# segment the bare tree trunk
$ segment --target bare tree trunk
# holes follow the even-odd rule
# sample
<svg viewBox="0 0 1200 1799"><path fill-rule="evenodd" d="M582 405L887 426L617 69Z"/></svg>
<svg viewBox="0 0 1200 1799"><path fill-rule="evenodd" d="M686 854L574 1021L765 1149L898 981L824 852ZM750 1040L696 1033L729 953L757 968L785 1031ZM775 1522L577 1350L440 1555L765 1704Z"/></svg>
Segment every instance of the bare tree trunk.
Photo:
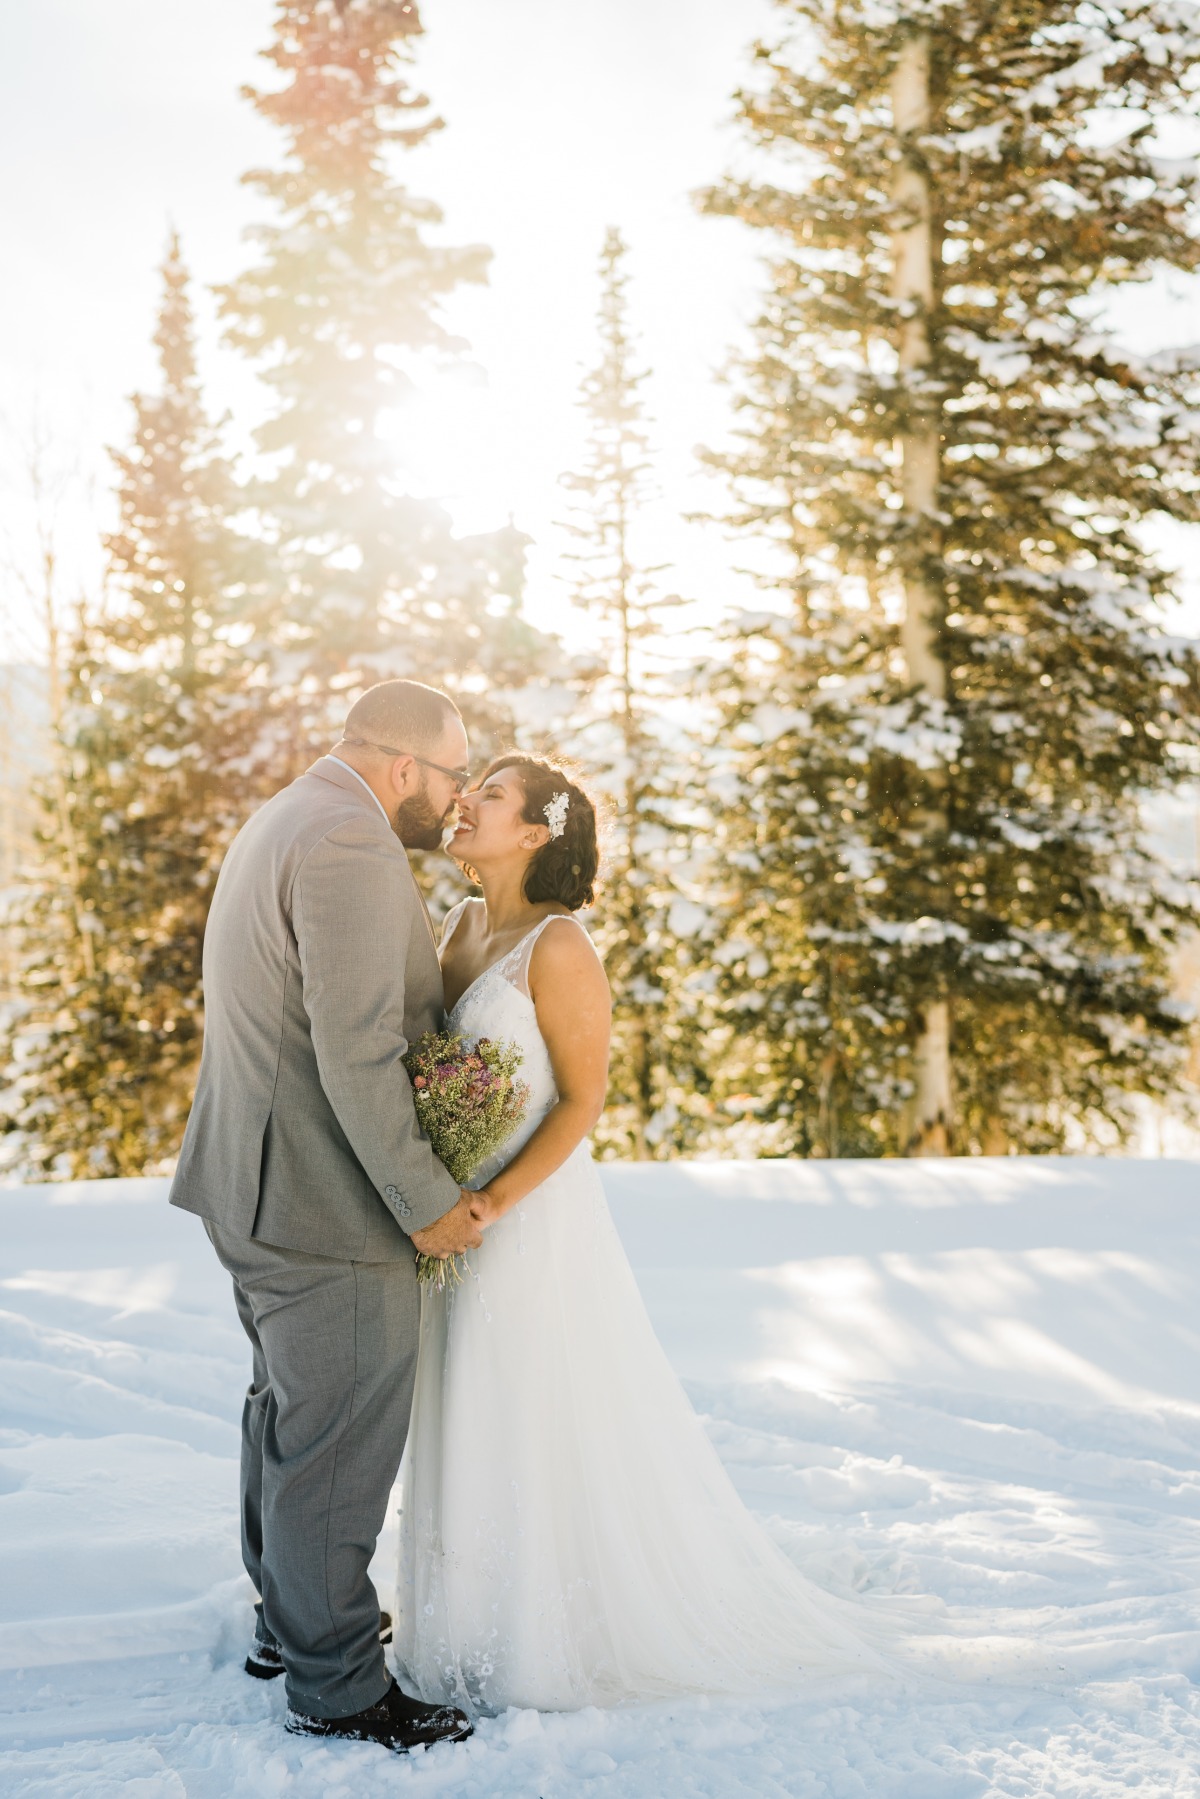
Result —
<svg viewBox="0 0 1200 1799"><path fill-rule="evenodd" d="M628 954L636 961L646 941L640 899L638 826L642 785L641 746L635 708L633 660L633 626L630 601L631 566L629 561L628 528L624 491L618 493L617 526L618 571L615 596L619 638L621 702L621 730L625 761L624 807L626 879L633 897L629 915ZM653 1114L653 1075L651 1041L643 997L632 1029L631 1058L634 1076L633 1146L638 1159L646 1159L650 1151L645 1129Z"/></svg>
<svg viewBox="0 0 1200 1799"><path fill-rule="evenodd" d="M80 865L65 770L66 752L63 739L63 706L61 655L55 595L55 555L52 542L48 539L43 543L42 560L44 622L46 633L53 789L72 911L84 971L89 981L95 974L94 946L81 900Z"/></svg>
<svg viewBox="0 0 1200 1799"><path fill-rule="evenodd" d="M836 1047L825 1051L821 1061L818 1096L818 1145L814 1152L817 1157L837 1158L839 1154L839 1139L836 1110L833 1097L834 1084L839 1066L839 1056Z"/></svg>
<svg viewBox="0 0 1200 1799"><path fill-rule="evenodd" d="M986 1125L982 1136L981 1149L983 1155L989 1157L1007 1156L1011 1146L1011 1141L1003 1123L997 1119L992 1119Z"/></svg>
<svg viewBox="0 0 1200 1799"><path fill-rule="evenodd" d="M64 709L61 646L58 617L58 572L57 559L58 513L64 490L64 474L50 472L51 437L35 410L23 448L22 461L31 515L36 555L31 564L6 558L9 573L26 590L32 615L39 617L44 635L49 718L48 741L50 776L67 899L78 940L82 966L89 980L95 974L95 954L89 920L81 899L82 886L78 842L71 811L65 748L63 738Z"/></svg>
<svg viewBox="0 0 1200 1799"><path fill-rule="evenodd" d="M12 734L15 713L14 672L6 663L0 666L0 904L5 910L0 916L0 1002L10 999L15 992L16 976L11 927L8 916L7 888L15 879L18 859L17 840L17 803Z"/></svg>
<svg viewBox="0 0 1200 1799"><path fill-rule="evenodd" d="M912 683L932 698L946 697L946 670L937 652L937 595L927 584L921 566L922 549L935 533L939 477L939 443L936 419L918 413L899 442L904 512L912 530L904 579L905 608L899 637ZM897 170L893 191L897 219L893 231L893 294L909 310L901 325L899 357L901 371L911 376L928 363L930 354L927 318L934 301L934 245L929 180L921 165L905 150ZM921 1007L919 1034L913 1052L913 1091L905 1124L906 1154L946 1155L951 1149L952 1113L949 1004L938 998ZM901 49L891 83L894 129L901 140L928 129L930 114L930 38L927 30L914 30ZM933 809L925 817L930 837L935 843L945 829L945 814Z"/></svg>

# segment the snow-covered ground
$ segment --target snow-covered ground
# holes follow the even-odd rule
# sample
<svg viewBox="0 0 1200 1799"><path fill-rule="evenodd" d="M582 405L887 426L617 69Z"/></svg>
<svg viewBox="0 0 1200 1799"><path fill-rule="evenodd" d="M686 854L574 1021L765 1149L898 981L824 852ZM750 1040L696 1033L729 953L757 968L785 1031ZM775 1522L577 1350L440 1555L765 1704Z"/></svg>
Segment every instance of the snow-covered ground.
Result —
<svg viewBox="0 0 1200 1799"><path fill-rule="evenodd" d="M518 1712L483 1724L470 1744L406 1760L370 1746L312 1746L282 1733L283 1691L241 1673L252 1614L236 1546L237 1419L249 1360L221 1275L197 1222L169 1210L159 1181L0 1189L0 1795L139 1799L453 1794L565 1799L570 1795L794 1795L818 1799L952 1799L1200 1796L1200 1162L1012 1159L992 1162L703 1164L605 1169L610 1199L655 1322L746 1499L812 1576L832 1589L926 1595L927 1630L950 1648L949 1679L809 1691L756 1704L700 1702L554 1716ZM381 1545L378 1574L386 1583L391 1542Z"/></svg>

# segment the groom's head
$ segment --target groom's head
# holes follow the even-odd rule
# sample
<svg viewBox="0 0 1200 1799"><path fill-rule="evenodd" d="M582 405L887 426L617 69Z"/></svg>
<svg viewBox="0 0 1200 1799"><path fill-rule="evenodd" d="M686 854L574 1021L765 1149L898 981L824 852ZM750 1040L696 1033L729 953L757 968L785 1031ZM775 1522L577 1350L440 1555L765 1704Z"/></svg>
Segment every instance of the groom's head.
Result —
<svg viewBox="0 0 1200 1799"><path fill-rule="evenodd" d="M360 774L380 800L401 842L408 848L432 849L438 847L458 794L468 779L466 730L455 703L443 692L416 681L397 679L382 682L364 692L351 708L336 754Z"/></svg>

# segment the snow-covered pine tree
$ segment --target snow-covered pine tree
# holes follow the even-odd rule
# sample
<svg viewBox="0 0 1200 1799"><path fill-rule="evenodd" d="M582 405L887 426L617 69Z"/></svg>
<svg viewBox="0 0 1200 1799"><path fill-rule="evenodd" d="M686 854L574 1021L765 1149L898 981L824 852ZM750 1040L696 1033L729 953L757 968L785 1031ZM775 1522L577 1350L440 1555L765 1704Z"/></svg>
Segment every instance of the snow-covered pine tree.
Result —
<svg viewBox="0 0 1200 1799"><path fill-rule="evenodd" d="M79 1176L138 1175L173 1154L182 1136L201 1033L200 948L208 903L224 849L272 775L261 767L261 694L255 689L255 605L260 597L258 550L231 527L241 501L200 396L186 269L174 237L163 267L164 295L155 338L162 375L160 392L134 395L133 444L116 455L120 528L108 538L109 606L77 629L67 653L57 734L67 773L66 814L52 780L46 783L40 836L42 856L22 906L23 988L28 1003L0 1057L18 1075L6 1125L28 1137L30 1164Z"/></svg>
<svg viewBox="0 0 1200 1799"><path fill-rule="evenodd" d="M738 526L776 543L787 607L743 621L723 694L740 782L723 822L729 882L725 1012L733 1079L751 1092L779 1147L821 1153L1052 1150L1077 1127L1123 1132L1129 1092L1168 1093L1177 1080L1188 1026L1170 997L1169 953L1195 915L1195 896L1162 880L1143 844L1140 804L1176 779L1200 732L1196 646L1163 630L1173 588L1140 529L1151 514L1200 519L1195 357L1136 354L1104 329L1104 302L1128 284L1200 266L1196 163L1160 157L1154 132L1165 116L1196 116L1200 13L1162 0L847 0L780 0L789 25L781 43L757 51L763 79L738 102L763 175L724 183L706 204L769 235L770 287L739 385L743 435L724 465L736 484Z"/></svg>
<svg viewBox="0 0 1200 1799"><path fill-rule="evenodd" d="M639 556L638 518L653 489L643 389L649 371L639 367L629 317L627 247L616 227L608 228L600 256L599 361L584 379L580 399L589 427L585 465L562 480L573 499L567 528L577 542L572 599L596 624L604 649L594 668L586 669L574 746L611 802L609 842L596 931L614 993L610 1097L600 1137L609 1147L642 1157L666 1153L688 1140L694 1126L700 1065L698 1009L688 987L687 947L671 926L681 897L677 883L686 848L688 748L676 714L677 684L664 657L670 613L680 602L657 585L662 570Z"/></svg>
<svg viewBox="0 0 1200 1799"><path fill-rule="evenodd" d="M268 58L283 79L276 87L243 90L259 114L281 131L287 148L281 168L251 171L244 180L270 202L277 217L251 230L260 258L219 294L229 342L253 358L276 407L256 436L268 471L254 495L277 565L281 604L276 694L294 716L296 769L328 746L357 690L379 679L404 673L453 691L469 721L477 756L507 717L498 696L526 681L539 653L539 638L518 616L525 540L513 529L459 538L439 503L405 494L385 427L412 390L414 358L450 356L463 348L439 320L443 301L462 284L485 281L489 251L430 241L443 216L435 204L410 193L393 171L396 157L441 127L424 97L408 84L413 42L422 29L416 5L400 0L279 0Z"/></svg>

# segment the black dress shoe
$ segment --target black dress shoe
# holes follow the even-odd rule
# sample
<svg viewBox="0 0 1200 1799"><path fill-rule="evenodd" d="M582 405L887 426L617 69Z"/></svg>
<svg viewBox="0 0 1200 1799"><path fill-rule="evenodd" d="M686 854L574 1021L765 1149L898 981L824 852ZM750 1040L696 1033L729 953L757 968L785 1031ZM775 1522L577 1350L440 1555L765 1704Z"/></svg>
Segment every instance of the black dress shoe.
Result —
<svg viewBox="0 0 1200 1799"><path fill-rule="evenodd" d="M284 1663L277 1645L264 1643L255 1638L253 1647L245 1662L245 1672L253 1677L262 1680L274 1679L285 1672Z"/></svg>
<svg viewBox="0 0 1200 1799"><path fill-rule="evenodd" d="M245 1671L254 1678L265 1680L274 1679L285 1672L284 1663L278 1645L271 1643L265 1643L256 1638L252 1649L245 1662ZM392 1638L392 1620L390 1614L381 1611L379 1639L382 1645L390 1644Z"/></svg>
<svg viewBox="0 0 1200 1799"><path fill-rule="evenodd" d="M394 1684L376 1704L349 1716L329 1719L318 1718L288 1709L285 1727L291 1734L305 1734L316 1737L377 1742L399 1753L444 1742L462 1742L472 1735L472 1728L465 1714L453 1707L430 1705L408 1697Z"/></svg>

